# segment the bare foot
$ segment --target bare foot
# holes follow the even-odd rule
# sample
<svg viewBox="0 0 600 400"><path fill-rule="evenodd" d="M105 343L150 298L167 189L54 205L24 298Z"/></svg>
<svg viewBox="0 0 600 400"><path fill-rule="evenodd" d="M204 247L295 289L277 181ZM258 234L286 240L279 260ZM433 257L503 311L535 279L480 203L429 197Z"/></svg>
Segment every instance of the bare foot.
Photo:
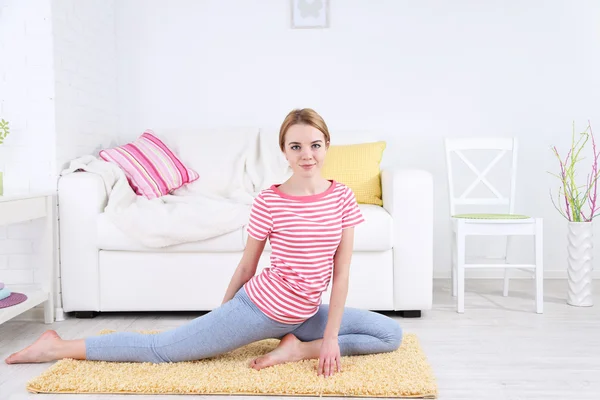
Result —
<svg viewBox="0 0 600 400"><path fill-rule="evenodd" d="M270 352L253 360L250 364L251 367L257 370L283 363L299 361L303 359L300 347L302 342L291 333L284 336L277 347Z"/></svg>
<svg viewBox="0 0 600 400"><path fill-rule="evenodd" d="M5 361L7 364L28 363L35 363L52 361L51 350L62 340L55 330L48 330L41 335L33 344L20 351L9 356Z"/></svg>

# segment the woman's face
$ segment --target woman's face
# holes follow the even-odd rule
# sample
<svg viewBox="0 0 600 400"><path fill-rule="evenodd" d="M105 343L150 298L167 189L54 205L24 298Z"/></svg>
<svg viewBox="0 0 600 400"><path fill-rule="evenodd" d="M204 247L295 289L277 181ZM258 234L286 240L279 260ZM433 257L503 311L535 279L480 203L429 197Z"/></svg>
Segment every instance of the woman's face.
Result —
<svg viewBox="0 0 600 400"><path fill-rule="evenodd" d="M324 134L316 128L310 125L301 124L297 124L291 126L287 131L285 137L285 142L284 153L294 173L304 177L311 177L319 175L324 161L328 145L325 141Z"/></svg>

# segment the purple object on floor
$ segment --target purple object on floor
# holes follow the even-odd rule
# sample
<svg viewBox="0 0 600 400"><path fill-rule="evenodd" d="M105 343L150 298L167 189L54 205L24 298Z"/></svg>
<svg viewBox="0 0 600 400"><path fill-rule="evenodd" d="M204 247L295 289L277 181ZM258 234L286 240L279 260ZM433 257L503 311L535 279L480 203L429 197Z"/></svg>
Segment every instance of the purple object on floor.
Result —
<svg viewBox="0 0 600 400"><path fill-rule="evenodd" d="M27 296L25 294L14 292L12 292L12 294L6 298L2 300L0 300L0 309L16 305L21 303L27 300Z"/></svg>
<svg viewBox="0 0 600 400"><path fill-rule="evenodd" d="M0 290L4 288L4 283L0 282Z"/></svg>

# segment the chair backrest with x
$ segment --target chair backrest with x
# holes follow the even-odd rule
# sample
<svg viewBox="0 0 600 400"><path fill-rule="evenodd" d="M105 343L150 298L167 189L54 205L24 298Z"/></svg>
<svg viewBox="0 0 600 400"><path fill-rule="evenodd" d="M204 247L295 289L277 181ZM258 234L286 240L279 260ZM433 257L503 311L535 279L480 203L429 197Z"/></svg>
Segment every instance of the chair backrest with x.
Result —
<svg viewBox="0 0 600 400"><path fill-rule="evenodd" d="M517 153L518 147L517 138L506 137L487 138L478 137L474 138L445 138L446 164L448 177L450 208L451 215L455 215L457 205L507 206L503 212L514 213L514 204L517 166ZM503 195L486 177L490 172L508 152L511 152L511 163L509 175L510 187L508 196ZM458 196L454 189L455 179L451 159L453 153L476 175L476 179ZM471 150L485 150L498 152L495 158L481 171L466 157L464 153ZM481 182L493 193L493 197L482 197L470 196L474 190Z"/></svg>

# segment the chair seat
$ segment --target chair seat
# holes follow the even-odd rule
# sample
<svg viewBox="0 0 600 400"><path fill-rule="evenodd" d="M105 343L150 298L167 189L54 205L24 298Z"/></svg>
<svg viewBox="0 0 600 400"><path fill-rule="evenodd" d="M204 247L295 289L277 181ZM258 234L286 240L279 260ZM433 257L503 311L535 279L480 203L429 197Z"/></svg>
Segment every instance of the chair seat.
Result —
<svg viewBox="0 0 600 400"><path fill-rule="evenodd" d="M467 214L456 214L452 216L453 220L455 221L459 219L463 220L467 223L478 223L482 224L495 223L504 224L508 223L512 224L519 223L534 223L536 219L526 215L516 214L501 214L479 213L469 213Z"/></svg>
<svg viewBox="0 0 600 400"><path fill-rule="evenodd" d="M455 218L480 219L484 219L488 220L491 219L526 219L531 217L526 215L516 214L509 214L479 213L468 213L464 214L457 214L452 216Z"/></svg>

